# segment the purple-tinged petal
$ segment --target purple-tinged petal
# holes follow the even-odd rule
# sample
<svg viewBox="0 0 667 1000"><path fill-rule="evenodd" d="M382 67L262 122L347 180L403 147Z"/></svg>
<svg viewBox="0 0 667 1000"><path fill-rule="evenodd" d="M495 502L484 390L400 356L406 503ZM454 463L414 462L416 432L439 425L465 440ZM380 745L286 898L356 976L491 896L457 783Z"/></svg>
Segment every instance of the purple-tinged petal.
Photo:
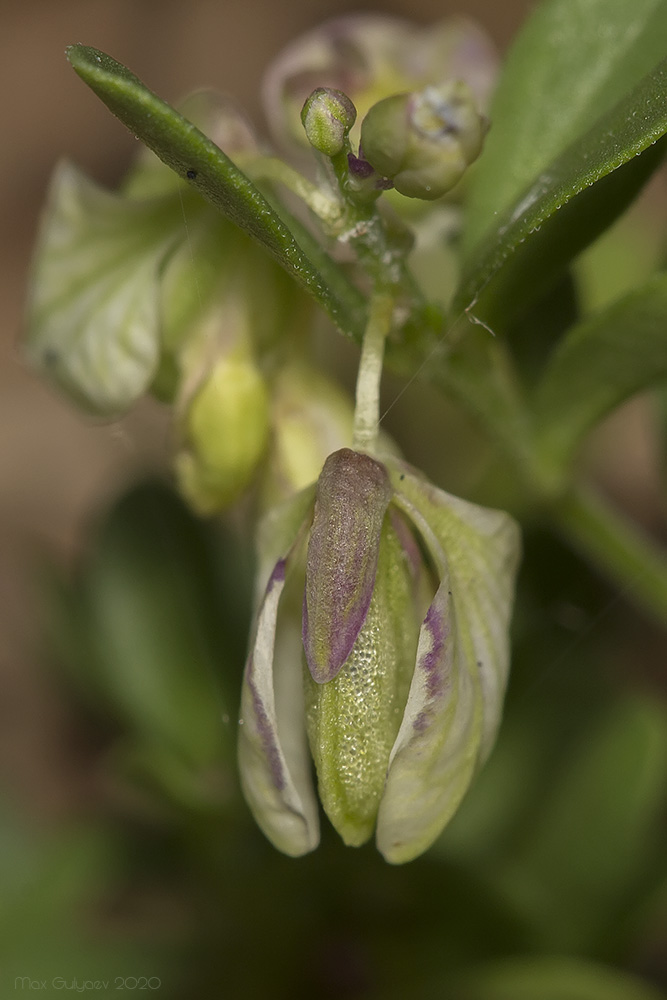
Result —
<svg viewBox="0 0 667 1000"><path fill-rule="evenodd" d="M431 845L458 807L476 771L489 752L500 720L509 654L509 620L519 548L518 532L513 521L505 514L462 501L439 490L394 459L386 461L395 490L393 501L422 536L441 581L422 626L414 675L403 719L390 757L386 785L378 816L377 845L388 861L398 863L411 860Z"/></svg>
<svg viewBox="0 0 667 1000"><path fill-rule="evenodd" d="M508 514L471 503L446 493L418 475L406 464L389 459L387 468L397 491L396 502L420 532L437 565L436 546L446 554L459 632L469 671L478 677L483 696L484 712L481 759L486 759L492 747L500 720L509 666L509 625L514 596L515 579L520 555L520 537L518 526Z"/></svg>
<svg viewBox="0 0 667 1000"><path fill-rule="evenodd" d="M334 678L349 655L364 623L371 601L377 568L381 529L392 491L385 466L366 455L343 448L327 458L317 485L313 522L308 547L303 616L303 640L308 666L316 683L324 683Z"/></svg>
<svg viewBox="0 0 667 1000"><path fill-rule="evenodd" d="M458 807L469 785L477 763L481 722L481 701L479 689L463 664L449 592L449 581L445 577L438 590L421 627L415 670L401 725L390 756L386 783L378 815L377 847L389 863L404 863L419 855L431 845Z"/></svg>
<svg viewBox="0 0 667 1000"><path fill-rule="evenodd" d="M281 615L281 629L277 636L278 613L285 586L285 568L302 551L300 543L309 515L314 491L311 487L270 511L259 526L259 572L264 590L259 605L253 643L244 673L238 746L241 783L245 797L260 827L277 848L294 857L315 849L319 840L318 810L310 773L310 758L307 746L303 702L300 629L289 615Z"/></svg>

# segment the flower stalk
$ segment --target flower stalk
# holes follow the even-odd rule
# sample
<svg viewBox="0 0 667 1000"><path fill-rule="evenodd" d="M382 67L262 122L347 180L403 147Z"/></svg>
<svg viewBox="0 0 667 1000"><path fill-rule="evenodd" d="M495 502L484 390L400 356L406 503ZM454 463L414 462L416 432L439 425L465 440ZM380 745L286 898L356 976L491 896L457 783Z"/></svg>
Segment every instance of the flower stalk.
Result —
<svg viewBox="0 0 667 1000"><path fill-rule="evenodd" d="M376 450L380 419L380 387L386 338L391 327L395 300L391 291L378 287L371 298L368 322L363 340L356 387L356 399L353 434L353 449L373 454Z"/></svg>

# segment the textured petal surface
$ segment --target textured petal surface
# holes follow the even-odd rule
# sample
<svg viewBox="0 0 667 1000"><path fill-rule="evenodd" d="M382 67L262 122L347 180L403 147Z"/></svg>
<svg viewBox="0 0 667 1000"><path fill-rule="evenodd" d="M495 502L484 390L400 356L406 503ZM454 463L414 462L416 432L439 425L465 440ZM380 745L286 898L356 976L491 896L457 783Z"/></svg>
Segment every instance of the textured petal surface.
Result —
<svg viewBox="0 0 667 1000"><path fill-rule="evenodd" d="M370 605L376 575L381 529L392 491L385 466L366 455L344 448L327 458L317 485L313 523L308 548L303 616L303 639L307 662L313 679L320 684L334 678L349 655L363 625Z"/></svg>
<svg viewBox="0 0 667 1000"><path fill-rule="evenodd" d="M411 860L431 845L460 804L476 770L491 749L500 720L509 660L509 624L519 552L519 533L514 521L506 514L474 505L447 494L412 473L409 467L391 461L389 471L396 490L395 501L420 532L440 577L440 585L421 628L416 666L404 716L390 757L387 781L378 817L377 842L387 861L398 863Z"/></svg>
<svg viewBox="0 0 667 1000"><path fill-rule="evenodd" d="M326 684L317 684L304 669L305 679L308 735L317 770L319 795L328 818L347 844L360 845L372 835L384 784L389 757L403 713L414 666L420 618L415 606L415 581L411 558L394 526L395 518L387 518L383 527L375 586L368 614L350 655L336 677Z"/></svg>

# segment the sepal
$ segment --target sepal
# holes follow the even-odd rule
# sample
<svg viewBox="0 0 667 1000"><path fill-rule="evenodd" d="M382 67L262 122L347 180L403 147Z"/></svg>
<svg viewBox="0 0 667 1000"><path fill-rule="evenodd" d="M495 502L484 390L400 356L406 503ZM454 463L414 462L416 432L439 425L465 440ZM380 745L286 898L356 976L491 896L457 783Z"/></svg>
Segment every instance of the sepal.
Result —
<svg viewBox="0 0 667 1000"><path fill-rule="evenodd" d="M342 449L327 458L317 485L314 515L308 548L303 614L303 641L309 670L316 683L326 683L334 678L349 655L366 618L374 588L382 525L392 492L385 466L366 455L347 449Z"/></svg>

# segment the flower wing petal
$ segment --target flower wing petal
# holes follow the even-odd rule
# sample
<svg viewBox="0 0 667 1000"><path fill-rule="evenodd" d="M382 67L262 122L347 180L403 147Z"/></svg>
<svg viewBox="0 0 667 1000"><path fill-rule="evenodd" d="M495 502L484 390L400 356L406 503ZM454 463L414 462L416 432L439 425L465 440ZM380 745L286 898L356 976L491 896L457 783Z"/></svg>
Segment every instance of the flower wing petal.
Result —
<svg viewBox="0 0 667 1000"><path fill-rule="evenodd" d="M274 659L279 601L285 585L286 559L279 559L271 574L258 615L255 640L246 665L243 684L239 733L239 767L244 795L259 826L278 849L291 856L298 856L313 850L319 842L319 825L316 801L309 774L308 755L305 738L286 741L281 738L274 686ZM301 664L296 655L292 669L300 679Z"/></svg>
<svg viewBox="0 0 667 1000"><path fill-rule="evenodd" d="M459 636L468 668L478 675L484 703L484 717L482 733L481 759L485 761L492 748L500 721L508 674L510 649L509 628L514 598L515 582L520 556L520 531L514 519L505 512L480 506L444 492L413 472L409 466L395 461L387 467L399 492L398 507L407 502L413 511L411 517L431 551L435 542L446 554ZM432 538L430 542L418 520L427 525ZM434 561L438 564L436 553L432 551Z"/></svg>
<svg viewBox="0 0 667 1000"><path fill-rule="evenodd" d="M399 863L412 860L431 845L456 810L469 785L477 763L481 725L481 700L479 688L463 661L449 592L449 579L444 577L421 627L415 670L402 722L390 757L386 784L378 815L377 846L388 862Z"/></svg>
<svg viewBox="0 0 667 1000"><path fill-rule="evenodd" d="M415 671L402 723L390 757L387 780L378 816L377 845L388 861L398 863L410 860L430 846L455 812L476 771L490 751L500 720L509 660L509 623L519 551L519 531L509 515L474 505L447 494L412 473L410 468L392 460L387 467L396 490L394 501L421 534L440 577L440 585L421 628Z"/></svg>

